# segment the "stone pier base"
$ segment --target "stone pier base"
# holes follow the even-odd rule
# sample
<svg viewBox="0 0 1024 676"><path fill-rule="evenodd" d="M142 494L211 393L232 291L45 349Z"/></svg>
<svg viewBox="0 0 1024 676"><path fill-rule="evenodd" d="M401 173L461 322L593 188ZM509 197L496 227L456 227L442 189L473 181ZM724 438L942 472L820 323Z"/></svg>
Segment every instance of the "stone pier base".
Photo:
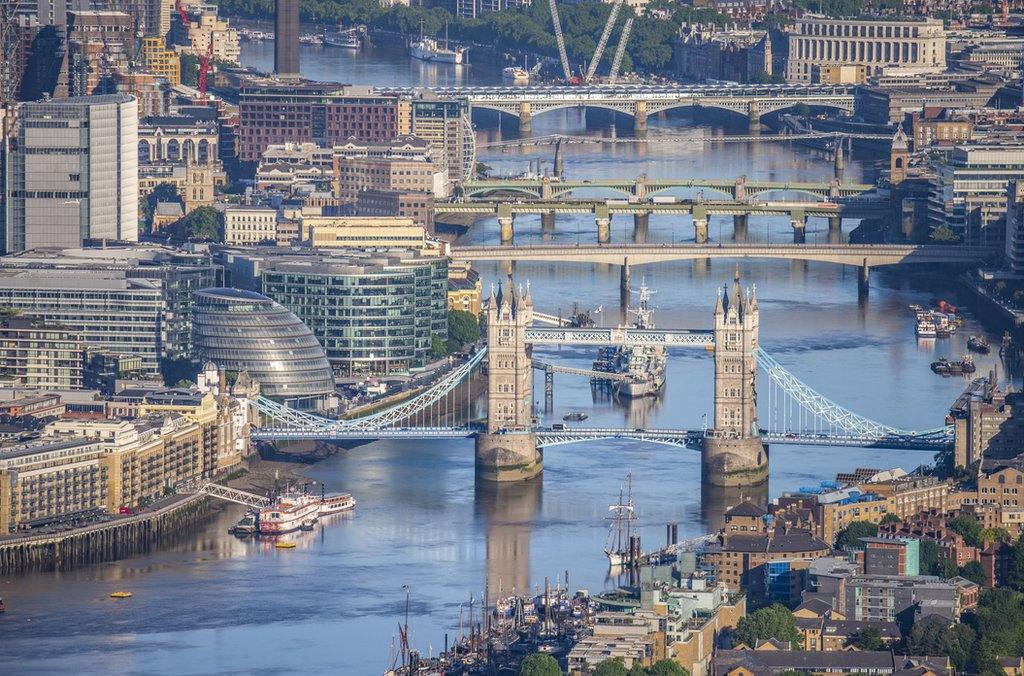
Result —
<svg viewBox="0 0 1024 676"><path fill-rule="evenodd" d="M510 433L501 434L479 433L475 439L475 466L477 479L482 481L509 482L526 480L541 474L543 469L543 456L537 445L536 435L531 432Z"/></svg>
<svg viewBox="0 0 1024 676"><path fill-rule="evenodd" d="M742 439L709 437L704 440L702 452L702 483L724 487L755 486L767 481L769 465L768 460L768 446L758 438L750 438Z"/></svg>

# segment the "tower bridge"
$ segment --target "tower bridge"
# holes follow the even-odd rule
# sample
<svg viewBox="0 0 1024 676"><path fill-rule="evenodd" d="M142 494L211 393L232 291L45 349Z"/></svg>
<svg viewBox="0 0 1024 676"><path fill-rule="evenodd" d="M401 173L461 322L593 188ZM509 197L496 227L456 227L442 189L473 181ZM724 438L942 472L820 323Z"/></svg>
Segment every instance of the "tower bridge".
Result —
<svg viewBox="0 0 1024 676"><path fill-rule="evenodd" d="M646 132L649 115L684 107L709 108L727 111L746 117L752 129L759 128L762 115L776 112L802 104L845 111L852 114L854 109L854 87L846 85L816 85L719 83L705 84L547 86L482 86L434 87L430 91L440 97L466 100L471 109L488 110L517 117L521 132L529 132L534 117L552 111L573 108L600 108L633 117L636 132ZM418 88L387 88L379 90L385 93L413 94L423 90Z"/></svg>
<svg viewBox="0 0 1024 676"><path fill-rule="evenodd" d="M264 419L252 438L266 440L317 439L327 440L422 439L474 438L476 475L483 481L507 482L531 478L543 471L543 448L608 438L628 439L700 450L703 482L721 487L762 485L768 473L768 443L909 448L936 451L952 446L951 430L945 427L922 431L903 430L865 418L815 392L768 355L759 345L759 307L755 290L741 290L738 273L730 292L716 293L712 329L641 330L622 328L537 327L529 285L523 293L512 287L492 291L487 310L487 345L425 392L395 406L352 420L329 419L262 398L256 403ZM714 392L711 426L695 429L595 428L539 425L534 410L533 347L553 345L654 345L714 351ZM468 406L472 399L470 380L475 368L487 364L487 416L484 422L475 422ZM758 368L769 376L767 387L758 390Z"/></svg>

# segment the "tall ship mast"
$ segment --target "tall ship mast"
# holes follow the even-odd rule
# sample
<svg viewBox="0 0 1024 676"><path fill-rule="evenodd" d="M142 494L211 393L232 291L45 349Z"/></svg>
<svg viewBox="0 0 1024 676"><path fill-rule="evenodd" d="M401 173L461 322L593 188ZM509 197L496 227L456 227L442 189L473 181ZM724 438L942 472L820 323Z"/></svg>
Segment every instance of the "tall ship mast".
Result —
<svg viewBox="0 0 1024 676"><path fill-rule="evenodd" d="M611 567L623 566L628 561L629 555L630 539L636 528L637 517L635 513L632 495L632 484L631 473L629 473L620 489L618 502L609 506L609 511L613 513L608 517L609 529L604 550Z"/></svg>

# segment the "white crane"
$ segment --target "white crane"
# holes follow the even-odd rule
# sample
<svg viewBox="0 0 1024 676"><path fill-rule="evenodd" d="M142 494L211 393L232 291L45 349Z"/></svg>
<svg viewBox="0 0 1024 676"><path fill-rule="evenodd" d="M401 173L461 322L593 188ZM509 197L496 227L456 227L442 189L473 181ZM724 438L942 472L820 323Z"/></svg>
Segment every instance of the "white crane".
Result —
<svg viewBox="0 0 1024 676"><path fill-rule="evenodd" d="M588 83L592 80L598 65L602 57L619 12L623 4L622 0L616 0L613 6L594 53L584 78L584 83Z"/></svg>
<svg viewBox="0 0 1024 676"><path fill-rule="evenodd" d="M626 19L622 32L620 40L617 46L609 76L609 82L614 84L617 80L625 50L630 34L634 19L631 16Z"/></svg>
<svg viewBox="0 0 1024 676"><path fill-rule="evenodd" d="M553 25L561 63L566 82L570 81L572 77L572 72L570 67L556 3L556 0L549 0L550 11L552 16Z"/></svg>

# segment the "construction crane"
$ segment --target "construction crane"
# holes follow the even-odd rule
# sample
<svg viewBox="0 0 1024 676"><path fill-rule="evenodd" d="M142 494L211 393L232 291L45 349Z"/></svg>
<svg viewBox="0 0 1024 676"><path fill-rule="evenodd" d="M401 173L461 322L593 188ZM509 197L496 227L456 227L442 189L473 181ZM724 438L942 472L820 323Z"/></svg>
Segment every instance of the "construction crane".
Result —
<svg viewBox="0 0 1024 676"><path fill-rule="evenodd" d="M602 57L612 31L619 12L623 4L623 0L616 0L613 6L594 53L584 78L584 84L589 83L593 78L599 63Z"/></svg>
<svg viewBox="0 0 1024 676"><path fill-rule="evenodd" d="M566 82L572 81L572 72L569 63L566 47L556 4L556 0L549 0L550 11L552 16L553 25L562 68Z"/></svg>
<svg viewBox="0 0 1024 676"><path fill-rule="evenodd" d="M207 103L207 78L211 68L211 62L213 54L213 34L211 31L206 52L199 59L199 65L198 86L200 94L199 103Z"/></svg>
<svg viewBox="0 0 1024 676"><path fill-rule="evenodd" d="M609 82L613 84L616 82L630 34L634 19L631 16L626 19L619 42L617 46L609 76Z"/></svg>

